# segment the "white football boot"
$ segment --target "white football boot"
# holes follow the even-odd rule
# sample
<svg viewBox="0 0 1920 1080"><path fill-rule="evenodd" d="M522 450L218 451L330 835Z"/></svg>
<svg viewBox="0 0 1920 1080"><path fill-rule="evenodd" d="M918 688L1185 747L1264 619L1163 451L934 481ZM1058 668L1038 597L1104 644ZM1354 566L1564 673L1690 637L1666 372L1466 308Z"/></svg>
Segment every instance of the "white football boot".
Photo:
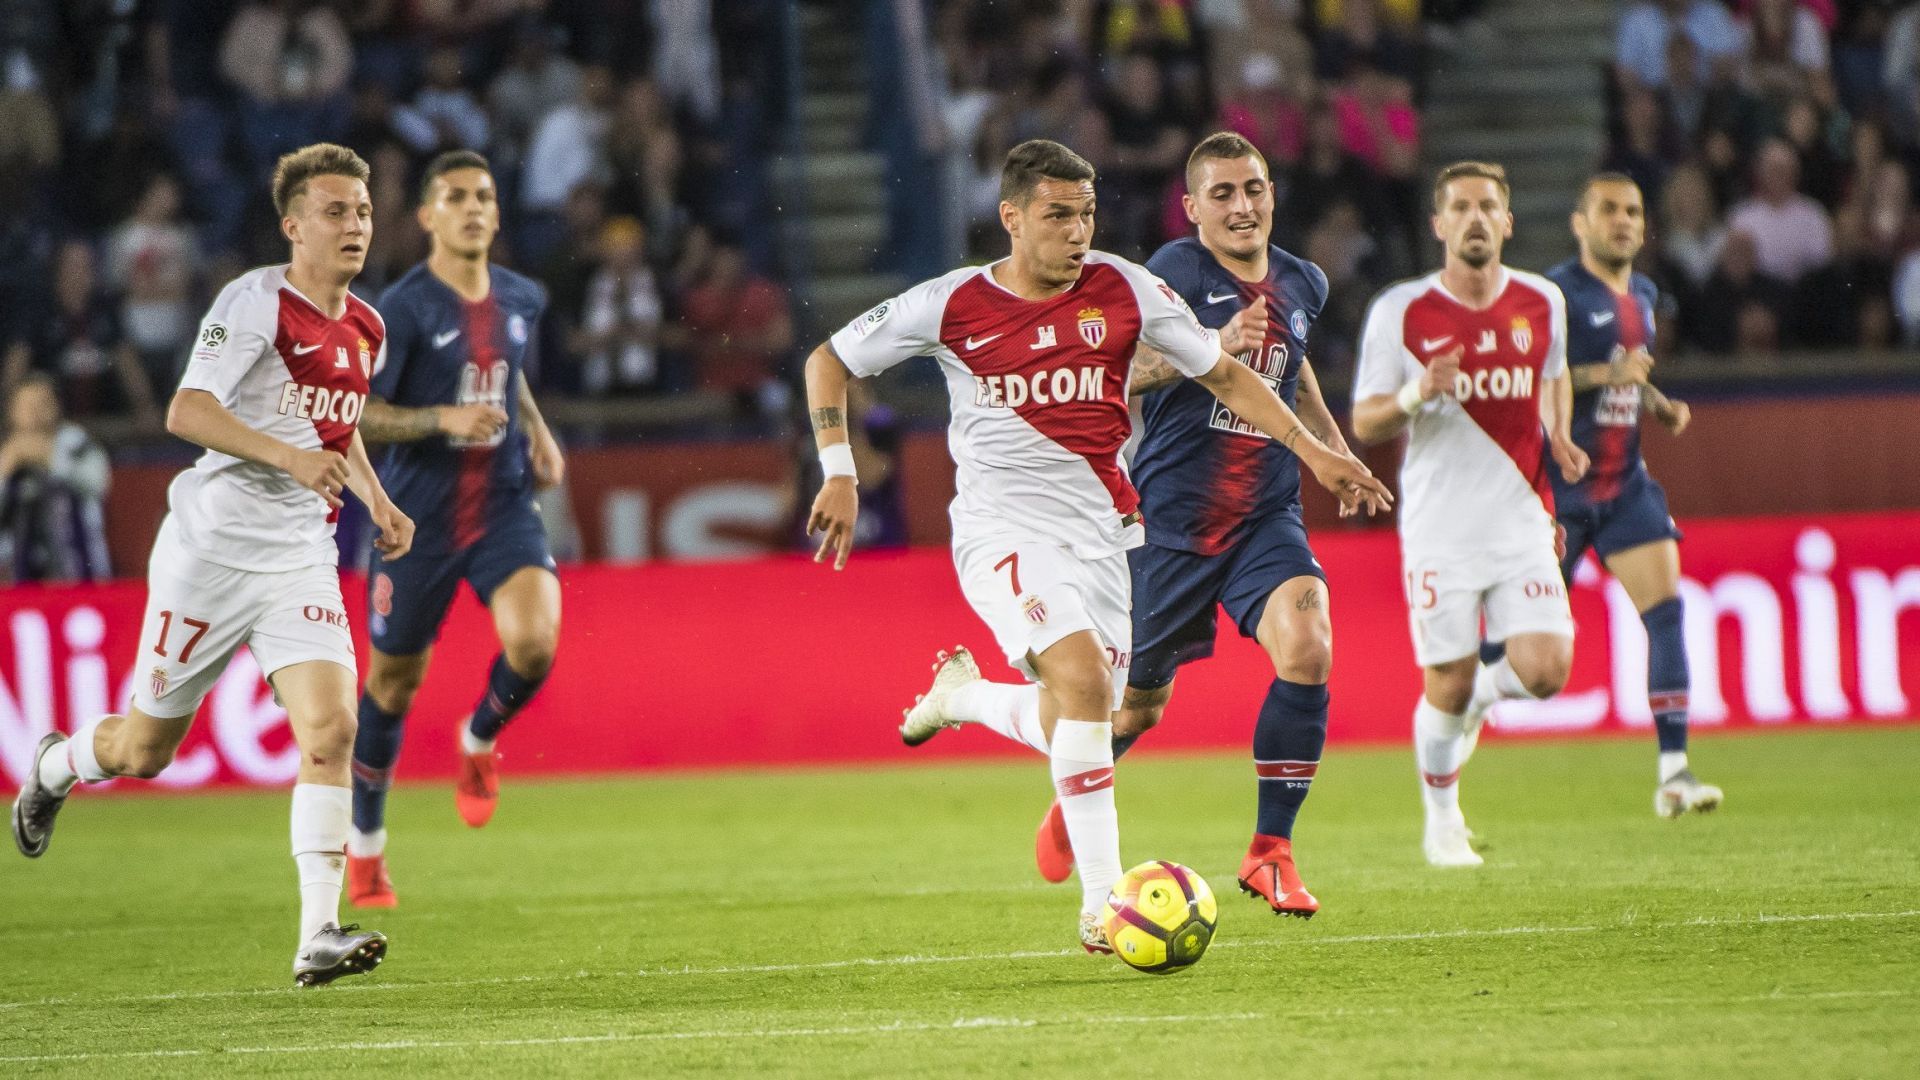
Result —
<svg viewBox="0 0 1920 1080"><path fill-rule="evenodd" d="M1683 769L1657 788L1654 798L1654 807L1657 814L1665 818L1675 818L1689 812L1702 813L1716 809L1723 800L1723 792L1718 787L1701 782L1688 770Z"/></svg>
<svg viewBox="0 0 1920 1080"><path fill-rule="evenodd" d="M1437 867L1475 867L1483 865L1484 860L1474 847L1472 834L1461 815L1457 813L1450 815L1428 815L1423 845L1424 854L1430 865Z"/></svg>
<svg viewBox="0 0 1920 1080"><path fill-rule="evenodd" d="M923 744L943 729L959 727L963 721L948 715L947 708L949 695L956 689L982 678L978 666L964 646L958 646L951 652L937 653L932 684L926 693L917 697L914 705L904 711L904 722L898 727L903 743L911 747Z"/></svg>

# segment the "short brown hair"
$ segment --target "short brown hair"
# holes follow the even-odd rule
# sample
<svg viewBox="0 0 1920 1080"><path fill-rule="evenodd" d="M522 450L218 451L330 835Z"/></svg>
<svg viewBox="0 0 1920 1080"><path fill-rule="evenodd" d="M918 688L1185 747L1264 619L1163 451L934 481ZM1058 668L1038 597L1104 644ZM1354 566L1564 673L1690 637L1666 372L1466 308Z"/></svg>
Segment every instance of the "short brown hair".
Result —
<svg viewBox="0 0 1920 1080"><path fill-rule="evenodd" d="M366 183L370 176L370 167L357 153L346 147L329 143L316 143L284 155L278 160L273 173L271 189L276 210L283 217L288 215L292 202L304 194L308 183L313 177L332 175L349 177Z"/></svg>
<svg viewBox="0 0 1920 1080"><path fill-rule="evenodd" d="M1201 163L1208 160L1236 160L1250 156L1260 163L1262 171L1270 174L1268 164L1262 153L1248 140L1235 132L1221 131L1210 135L1201 140L1191 153L1185 167L1185 174L1188 191L1192 192Z"/></svg>
<svg viewBox="0 0 1920 1080"><path fill-rule="evenodd" d="M1023 207L1027 205L1040 182L1045 179L1093 182L1097 177L1095 168L1082 157L1062 144L1047 139L1031 139L1016 146L1008 153L1003 170L1000 194L1001 200Z"/></svg>
<svg viewBox="0 0 1920 1080"><path fill-rule="evenodd" d="M446 173L461 169L473 168L492 174L490 163L482 154L472 150L457 149L440 153L428 163L422 176L420 187L420 200L423 204L430 201L434 181Z"/></svg>
<svg viewBox="0 0 1920 1080"><path fill-rule="evenodd" d="M1585 211L1592 190L1598 185L1610 183L1622 183L1632 185L1638 190L1637 181L1630 175L1617 171L1603 171L1590 176L1583 184L1576 202L1576 210Z"/></svg>
<svg viewBox="0 0 1920 1080"><path fill-rule="evenodd" d="M1493 181L1500 190L1503 201L1510 203L1510 188L1505 170L1500 164L1477 161L1459 161L1443 167L1437 172L1432 192L1433 204L1436 211L1441 209L1445 190L1448 184L1456 180L1466 178L1479 178Z"/></svg>

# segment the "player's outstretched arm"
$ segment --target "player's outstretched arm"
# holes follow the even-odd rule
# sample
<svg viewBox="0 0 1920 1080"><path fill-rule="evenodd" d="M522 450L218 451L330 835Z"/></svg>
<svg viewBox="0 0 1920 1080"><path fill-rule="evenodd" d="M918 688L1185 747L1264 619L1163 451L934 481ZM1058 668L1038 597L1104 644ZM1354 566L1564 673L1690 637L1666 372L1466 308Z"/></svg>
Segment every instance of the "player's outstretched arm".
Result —
<svg viewBox="0 0 1920 1080"><path fill-rule="evenodd" d="M1570 433L1572 410L1572 379L1570 373L1543 380L1540 405L1542 422L1548 432L1550 452L1565 481L1572 484L1585 475L1589 465L1588 455L1573 440Z"/></svg>
<svg viewBox="0 0 1920 1080"><path fill-rule="evenodd" d="M1616 358L1610 363L1573 365L1569 369L1572 374L1572 392L1580 393L1604 386L1646 385L1655 360L1643 346L1630 351L1616 351Z"/></svg>
<svg viewBox="0 0 1920 1080"><path fill-rule="evenodd" d="M823 484L813 504L807 525L807 533L822 532L824 537L813 561L820 562L832 552L834 570L844 569L851 551L858 512L856 480L846 419L849 382L854 377L828 342L820 344L809 356L804 369L809 415L823 470Z"/></svg>
<svg viewBox="0 0 1920 1080"><path fill-rule="evenodd" d="M335 509L343 505L338 496L349 478L346 458L332 451L301 449L247 426L222 405L212 392L182 387L173 397L165 420L168 432L205 448L288 472L300 485L321 495Z"/></svg>
<svg viewBox="0 0 1920 1080"><path fill-rule="evenodd" d="M1184 379L1185 375L1168 362L1162 354L1143 343L1137 346L1135 357L1131 370L1128 392L1130 396L1136 396L1162 388Z"/></svg>
<svg viewBox="0 0 1920 1080"><path fill-rule="evenodd" d="M1670 398L1649 382L1642 387L1642 408L1668 429L1671 434L1677 436L1683 433L1691 422L1691 407L1682 400Z"/></svg>
<svg viewBox="0 0 1920 1080"><path fill-rule="evenodd" d="M390 501L371 463L360 434L356 431L352 436L347 453L348 484L369 510L370 519L380 531L372 544L388 559L398 559L410 549L414 531L414 523Z"/></svg>
<svg viewBox="0 0 1920 1080"><path fill-rule="evenodd" d="M413 408L397 406L370 394L359 423L359 431L369 442L386 443L419 441L438 435L475 442L489 441L507 422L507 414L497 406L482 404L448 405Z"/></svg>
<svg viewBox="0 0 1920 1080"><path fill-rule="evenodd" d="M1317 480L1340 500L1342 516L1360 512L1383 511L1392 504L1391 492L1356 458L1349 453L1335 451L1316 438L1267 383L1246 366L1223 354L1212 369L1195 378L1230 410L1280 442L1314 473Z"/></svg>
<svg viewBox="0 0 1920 1080"><path fill-rule="evenodd" d="M1312 434L1337 453L1350 454L1350 449L1325 399L1310 361L1303 356L1297 386L1295 412Z"/></svg>

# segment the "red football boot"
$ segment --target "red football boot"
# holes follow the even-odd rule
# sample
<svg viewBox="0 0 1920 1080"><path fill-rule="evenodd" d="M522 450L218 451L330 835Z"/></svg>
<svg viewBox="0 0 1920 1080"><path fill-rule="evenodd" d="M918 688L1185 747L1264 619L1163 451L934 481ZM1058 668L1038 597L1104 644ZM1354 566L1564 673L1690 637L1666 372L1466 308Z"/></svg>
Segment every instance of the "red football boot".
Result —
<svg viewBox="0 0 1920 1080"><path fill-rule="evenodd" d="M1265 900L1276 914L1310 919L1319 909L1319 902L1303 885L1295 868L1289 839L1256 834L1238 874L1239 887L1247 894Z"/></svg>
<svg viewBox="0 0 1920 1080"><path fill-rule="evenodd" d="M348 854L347 859L347 894L350 905L365 908L393 908L397 906L397 898L382 855L361 857Z"/></svg>
<svg viewBox="0 0 1920 1080"><path fill-rule="evenodd" d="M1065 882L1072 874L1074 862L1071 845L1060 804L1057 799L1051 804L1036 833L1035 854L1038 871L1046 881L1053 883Z"/></svg>
<svg viewBox="0 0 1920 1080"><path fill-rule="evenodd" d="M456 785L456 807L461 817L470 827L479 828L487 824L493 815L498 802L497 750L474 754L460 753L460 772Z"/></svg>

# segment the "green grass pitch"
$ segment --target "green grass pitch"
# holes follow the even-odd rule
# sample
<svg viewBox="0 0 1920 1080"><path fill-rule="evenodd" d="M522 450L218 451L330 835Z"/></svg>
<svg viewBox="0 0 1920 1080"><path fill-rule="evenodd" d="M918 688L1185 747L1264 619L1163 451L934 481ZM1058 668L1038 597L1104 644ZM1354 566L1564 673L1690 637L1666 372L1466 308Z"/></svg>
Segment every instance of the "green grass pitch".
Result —
<svg viewBox="0 0 1920 1080"><path fill-rule="evenodd" d="M289 985L295 911L284 794L75 798L44 860L0 860L0 1076L304 1075L517 1076L1437 1076L1916 1076L1920 1044L1920 729L1875 729L1696 738L1696 770L1729 792L1720 813L1668 822L1651 814L1652 740L1485 745L1467 771L1462 805L1491 848L1482 870L1432 871L1418 853L1418 788L1408 750L1336 750L1320 772L1296 837L1305 877L1325 906L1311 923L1276 918L1235 890L1234 875L1252 820L1253 780L1245 757L1156 754L1150 741L1123 764L1118 787L1126 858L1182 860L1209 878L1223 905L1214 950L1193 970L1159 979L1080 952L1075 941L1077 886L1043 886L1031 868L1031 832L1050 790L1039 760L924 768L683 775L537 784L508 775L500 814L486 831L465 830L439 785L395 792L390 856L403 907L356 917L392 936L388 962L373 975L301 992Z"/></svg>

